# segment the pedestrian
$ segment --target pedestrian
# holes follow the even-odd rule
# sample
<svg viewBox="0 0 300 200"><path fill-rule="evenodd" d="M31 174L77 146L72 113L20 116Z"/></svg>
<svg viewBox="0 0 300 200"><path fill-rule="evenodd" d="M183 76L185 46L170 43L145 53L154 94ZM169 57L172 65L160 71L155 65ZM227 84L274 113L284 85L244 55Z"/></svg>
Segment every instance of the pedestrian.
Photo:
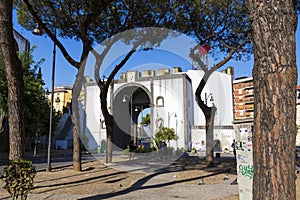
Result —
<svg viewBox="0 0 300 200"><path fill-rule="evenodd" d="M234 138L233 141L233 142L231 146L233 148L234 158L236 164L236 143Z"/></svg>
<svg viewBox="0 0 300 200"><path fill-rule="evenodd" d="M129 145L129 160L134 160L134 156L136 148L135 144L134 146L134 142L132 139Z"/></svg>
<svg viewBox="0 0 300 200"><path fill-rule="evenodd" d="M33 138L31 141L31 149L34 154L34 151L36 143L36 139Z"/></svg>

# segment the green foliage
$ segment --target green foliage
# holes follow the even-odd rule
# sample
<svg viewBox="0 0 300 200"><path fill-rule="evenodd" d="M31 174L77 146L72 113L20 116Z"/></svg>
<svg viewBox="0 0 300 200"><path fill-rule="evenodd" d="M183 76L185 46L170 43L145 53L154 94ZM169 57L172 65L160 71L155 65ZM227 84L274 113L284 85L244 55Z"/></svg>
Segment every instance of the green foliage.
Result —
<svg viewBox="0 0 300 200"><path fill-rule="evenodd" d="M36 62L33 58L33 53L36 47L34 45L29 52L24 52L18 56L22 63L23 75L25 91L24 92L24 96L25 130L26 137L33 137L38 130L40 135L44 135L48 134L49 124L49 119L50 105L48 101L45 97L45 90L43 89L44 83L42 79L42 75L40 71L40 65L44 62L44 58ZM7 115L7 87L4 69L4 65L2 57L0 57L0 108L1 112ZM54 112L53 119L53 126L56 127L62 114Z"/></svg>
<svg viewBox="0 0 300 200"><path fill-rule="evenodd" d="M124 31L144 27L161 27L171 29L180 33L183 33L195 38L200 45L207 43L213 47L211 51L217 56L223 57L220 53L229 53L232 49L240 44L245 40L248 40L247 44L234 57L241 60L241 55L252 55L252 46L249 39L249 31L248 12L245 0L234 0L230 1L218 0L212 0L200 1L196 0L188 1L161 1L156 0L148 1L144 0L124 1L105 1L71 1L67 3L62 3L59 1L29 1L42 22L45 22L48 29L53 33L54 27L58 28L58 33L60 37L78 40L87 39L93 43L97 42L100 43L113 36ZM17 0L14 1L18 16L18 22L25 28L32 31L36 25L36 21L32 17L23 1ZM158 42L159 41L145 41L145 43ZM123 41L130 44L133 41ZM83 31L87 35L82 35Z"/></svg>
<svg viewBox="0 0 300 200"><path fill-rule="evenodd" d="M45 96L45 92L43 88L44 83L42 79L42 76L39 70L40 65L45 60L43 59L37 62L33 61L33 52L36 48L34 45L29 52L25 52L19 55L19 57L22 63L24 84L25 89L24 93L25 117L25 130L26 136L33 136L38 129L40 129L40 134L43 135L47 133L47 128L49 121L49 115L50 109L49 104Z"/></svg>
<svg viewBox="0 0 300 200"><path fill-rule="evenodd" d="M125 155L129 155L129 149L130 151L129 147L123 150L123 151Z"/></svg>
<svg viewBox="0 0 300 200"><path fill-rule="evenodd" d="M33 187L34 185L34 179L36 172L36 168L32 165L31 161L23 160L11 160L8 165L4 170L5 173L0 178L4 180L5 184L4 189L6 189L12 197L13 199L17 199L21 196L21 199L26 199L28 194Z"/></svg>
<svg viewBox="0 0 300 200"><path fill-rule="evenodd" d="M164 141L177 140L178 138L179 137L175 134L175 130L172 128L162 127L162 129L155 133L155 140L156 144L159 144L159 141Z"/></svg>
<svg viewBox="0 0 300 200"><path fill-rule="evenodd" d="M141 124L144 125L149 125L151 121L149 120L151 120L150 115L151 114L146 114L146 116L142 118L142 120Z"/></svg>

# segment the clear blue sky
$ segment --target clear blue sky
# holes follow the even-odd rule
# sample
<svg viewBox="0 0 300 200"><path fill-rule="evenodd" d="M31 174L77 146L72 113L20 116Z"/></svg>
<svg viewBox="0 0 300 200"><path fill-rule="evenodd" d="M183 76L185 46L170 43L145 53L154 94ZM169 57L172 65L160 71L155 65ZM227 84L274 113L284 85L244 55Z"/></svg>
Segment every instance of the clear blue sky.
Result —
<svg viewBox="0 0 300 200"><path fill-rule="evenodd" d="M34 36L31 32L24 29L17 23L16 16L14 11L14 29L24 36L30 42L30 46L36 45L37 47L34 53L34 60L38 60L45 57L46 61L41 66L42 70L43 78L45 82L45 87L51 88L52 57L53 53L53 43L50 38L45 35L41 36ZM126 68L128 69L132 67L139 66L152 63L159 65L160 64L166 66L175 67L179 66L188 65L187 61L181 58L178 59L178 55L169 52L162 49L163 50L156 51L139 53L135 55L129 61ZM55 86L67 85L69 86L73 85L77 71L77 70L66 61L62 55L59 49L57 47L56 61ZM252 72L253 60L247 62L243 62L231 61L225 65L222 69L228 66L233 66L235 71L235 77L244 76L251 76ZM78 61L81 51L81 47L80 43L68 40L62 40L62 42L70 54ZM299 77L300 77L300 73L299 69L300 65L300 32L299 34L300 26L300 20L298 20L298 28L296 34L296 39L298 75L298 85L300 84Z"/></svg>

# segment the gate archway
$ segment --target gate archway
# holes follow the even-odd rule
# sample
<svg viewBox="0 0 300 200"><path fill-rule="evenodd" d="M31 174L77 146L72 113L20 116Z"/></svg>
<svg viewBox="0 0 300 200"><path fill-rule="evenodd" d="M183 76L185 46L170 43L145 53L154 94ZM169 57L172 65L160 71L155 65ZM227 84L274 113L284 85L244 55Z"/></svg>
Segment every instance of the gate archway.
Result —
<svg viewBox="0 0 300 200"><path fill-rule="evenodd" d="M144 86L136 83L131 83L125 85L121 87L114 93L113 98L113 106L112 104L114 120L113 135L113 144L122 149L126 149L131 140L134 140L135 144L137 143L137 122L139 114L143 109L151 108L152 102L152 96L148 89Z"/></svg>

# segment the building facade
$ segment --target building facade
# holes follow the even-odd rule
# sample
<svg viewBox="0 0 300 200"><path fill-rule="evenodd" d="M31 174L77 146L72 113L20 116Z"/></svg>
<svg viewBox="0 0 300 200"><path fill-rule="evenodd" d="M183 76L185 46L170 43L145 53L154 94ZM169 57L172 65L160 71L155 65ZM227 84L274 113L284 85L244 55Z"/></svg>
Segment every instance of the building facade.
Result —
<svg viewBox="0 0 300 200"><path fill-rule="evenodd" d="M254 121L254 95L253 78L251 77L240 77L233 81L233 91L234 113L234 127L235 137L236 141L244 143L245 144L241 144L241 146L247 146L249 140L249 145L252 141L252 137Z"/></svg>
<svg viewBox="0 0 300 200"><path fill-rule="evenodd" d="M196 145L200 146L203 151L205 148L205 119L203 113L196 103L194 94L203 76L203 71L197 70L190 70L182 73L180 68L172 68L174 69L146 70L141 72L137 71L128 71L122 74L120 80L114 80L114 82L110 87L110 93L107 100L111 114L114 116L114 125L113 142L116 148L125 149L129 143L131 139L140 140L153 140L155 133L163 127L173 128L179 139L176 141L170 141L170 145L176 149L179 148L189 150ZM211 77L205 87L201 98L209 107L213 103L217 108L217 113L215 119L215 127L214 136L220 149L229 148L233 138L232 85L232 76L225 73L215 72ZM83 109L81 116L84 129L82 133L89 138L86 145L87 149L95 149L106 141L106 131L102 113L100 107L100 90L95 82L88 82L85 87L85 95L82 107ZM139 130L139 119L141 115L150 114L150 124L142 136Z"/></svg>
<svg viewBox="0 0 300 200"><path fill-rule="evenodd" d="M54 87L54 99L53 106L55 111L58 112L64 112L64 108L67 108L71 102L72 96L72 87L68 86L56 86L58 87ZM50 101L52 93L50 92L49 91L47 97Z"/></svg>
<svg viewBox="0 0 300 200"><path fill-rule="evenodd" d="M236 120L253 119L254 117L254 95L253 78L251 77L243 77L241 78L237 78L237 79L233 81L233 85L234 111L234 119Z"/></svg>
<svg viewBox="0 0 300 200"><path fill-rule="evenodd" d="M254 123L254 96L253 77L240 77L233 81L233 85L234 119L234 123L236 139L239 140L247 141L252 139L252 135ZM300 127L300 86L297 86L297 88L296 121L297 126ZM298 128L296 140L296 145L300 147L300 136L299 132L300 132L299 128Z"/></svg>

